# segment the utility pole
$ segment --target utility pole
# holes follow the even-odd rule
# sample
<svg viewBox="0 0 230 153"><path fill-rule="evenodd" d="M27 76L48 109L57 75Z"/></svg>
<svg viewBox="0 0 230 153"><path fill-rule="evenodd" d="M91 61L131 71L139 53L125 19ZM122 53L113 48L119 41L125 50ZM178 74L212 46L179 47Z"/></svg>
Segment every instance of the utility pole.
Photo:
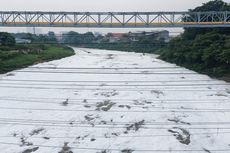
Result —
<svg viewBox="0 0 230 153"><path fill-rule="evenodd" d="M34 25L33 28L33 34L36 35L36 30Z"/></svg>

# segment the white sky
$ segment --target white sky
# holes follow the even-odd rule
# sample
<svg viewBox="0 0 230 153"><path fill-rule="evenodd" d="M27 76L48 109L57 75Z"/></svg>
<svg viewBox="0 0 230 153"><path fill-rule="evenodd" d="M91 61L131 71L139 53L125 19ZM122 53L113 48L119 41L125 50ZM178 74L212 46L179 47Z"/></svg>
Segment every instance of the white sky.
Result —
<svg viewBox="0 0 230 153"><path fill-rule="evenodd" d="M0 10L10 11L11 10L20 10L27 11L31 10L40 11L185 11L191 8L193 8L205 2L207 2L210 0L0 0Z"/></svg>
<svg viewBox="0 0 230 153"><path fill-rule="evenodd" d="M77 11L75 12L82 11L111 11L109 12L116 11L186 11L200 5L205 2L207 2L210 0L0 0L0 10L3 11ZM80 32L93 31L100 31L105 33L111 31L123 32L139 30L144 30L142 29L90 29L84 28L86 29L81 29L73 28L75 29L65 28L37 28L37 31L47 32L49 30L57 32L60 31L67 31L72 30ZM24 28L2 28L1 26L0 31L19 32L29 30ZM226 2L230 2L230 0L225 0ZM152 29L147 29L150 30Z"/></svg>

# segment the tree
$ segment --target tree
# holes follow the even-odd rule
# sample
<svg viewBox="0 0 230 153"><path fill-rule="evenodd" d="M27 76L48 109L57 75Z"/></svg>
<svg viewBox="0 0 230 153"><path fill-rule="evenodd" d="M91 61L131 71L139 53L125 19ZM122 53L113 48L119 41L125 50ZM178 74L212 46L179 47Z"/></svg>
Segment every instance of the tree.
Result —
<svg viewBox="0 0 230 153"><path fill-rule="evenodd" d="M75 44L75 45L79 44L90 43L96 40L96 38L92 32L88 32L83 34L80 34L76 32L72 31L69 32L62 35L62 40L64 43L71 44Z"/></svg>
<svg viewBox="0 0 230 153"><path fill-rule="evenodd" d="M50 41L55 41L56 43L57 40L54 32L50 31L48 33L48 37Z"/></svg>
<svg viewBox="0 0 230 153"><path fill-rule="evenodd" d="M196 7L195 9L191 9L188 11L193 12L198 12L215 11L230 11L230 5L228 3L224 2L221 0L214 0L203 4L202 6ZM197 35L202 34L204 34L208 32L215 31L219 32L220 33L226 34L230 34L230 28L185 28L185 30L183 36L184 38L189 39L194 39ZM211 21L212 20L211 18L207 21Z"/></svg>
<svg viewBox="0 0 230 153"><path fill-rule="evenodd" d="M160 57L165 60L171 62L175 63L200 72L208 74L212 76L220 77L225 75L230 74L230 28L185 28L185 32L180 36L171 40L168 48L163 50ZM230 11L230 4L225 3L221 0L214 0L203 4L203 5L192 10L190 10L191 12L210 11ZM210 22L211 18L206 21Z"/></svg>
<svg viewBox="0 0 230 153"><path fill-rule="evenodd" d="M4 46L14 46L16 42L14 36L13 37L10 33L4 32L0 32L0 44Z"/></svg>

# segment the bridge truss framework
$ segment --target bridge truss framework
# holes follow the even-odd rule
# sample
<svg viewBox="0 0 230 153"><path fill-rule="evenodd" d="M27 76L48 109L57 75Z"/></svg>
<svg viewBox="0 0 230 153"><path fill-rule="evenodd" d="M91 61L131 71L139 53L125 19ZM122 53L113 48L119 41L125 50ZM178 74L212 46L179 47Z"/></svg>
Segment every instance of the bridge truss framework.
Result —
<svg viewBox="0 0 230 153"><path fill-rule="evenodd" d="M230 12L227 11L223 12L32 12L12 11L3 12L3 10L0 14L0 26L11 27L92 27L96 28L100 27L109 28L142 28L165 27L230 27Z"/></svg>

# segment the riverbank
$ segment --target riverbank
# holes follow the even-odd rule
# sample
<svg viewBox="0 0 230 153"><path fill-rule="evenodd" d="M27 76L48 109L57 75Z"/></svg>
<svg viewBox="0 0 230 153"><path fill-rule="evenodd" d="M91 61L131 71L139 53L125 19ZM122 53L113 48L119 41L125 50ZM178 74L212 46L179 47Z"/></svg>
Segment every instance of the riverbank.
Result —
<svg viewBox="0 0 230 153"><path fill-rule="evenodd" d="M7 72L21 68L24 68L31 65L43 62L59 59L74 55L74 52L72 48L62 45L57 44L47 45L31 45L31 44L27 46L18 46L9 48L9 47L4 50L4 48L1 48L0 53L0 73L7 73Z"/></svg>
<svg viewBox="0 0 230 153"><path fill-rule="evenodd" d="M227 63L223 64L218 67L212 66L214 67L209 66L208 68L205 64L205 62L201 63L193 62L194 63L190 63L188 62L192 60L186 60L186 58L194 58L194 56L188 56L185 54L183 58L178 58L178 56L182 56L182 53L178 54L175 48L182 50L183 48L178 43L178 47L171 48L169 47L163 46L160 48L161 46L147 45L133 45L119 44L121 45L115 44L110 44L112 45L106 44L88 44L90 45L85 45L80 47L92 48L110 50L118 50L127 52L146 53L154 54L158 54L159 56L158 58L168 62L173 63L191 70L195 71L199 73L208 75L213 78L223 80L229 82L230 82L230 71ZM185 62L180 62L182 59ZM196 51L192 53L196 54ZM177 59L181 60L177 62ZM181 51L181 52L186 53L186 52Z"/></svg>
<svg viewBox="0 0 230 153"><path fill-rule="evenodd" d="M92 48L92 49L96 48L99 49L114 50L125 51L129 52L144 53L154 53L161 48L167 45L167 44L162 42L162 43L157 42L153 43L148 43L130 42L122 42L120 43L92 43L80 45L80 47L88 48Z"/></svg>

